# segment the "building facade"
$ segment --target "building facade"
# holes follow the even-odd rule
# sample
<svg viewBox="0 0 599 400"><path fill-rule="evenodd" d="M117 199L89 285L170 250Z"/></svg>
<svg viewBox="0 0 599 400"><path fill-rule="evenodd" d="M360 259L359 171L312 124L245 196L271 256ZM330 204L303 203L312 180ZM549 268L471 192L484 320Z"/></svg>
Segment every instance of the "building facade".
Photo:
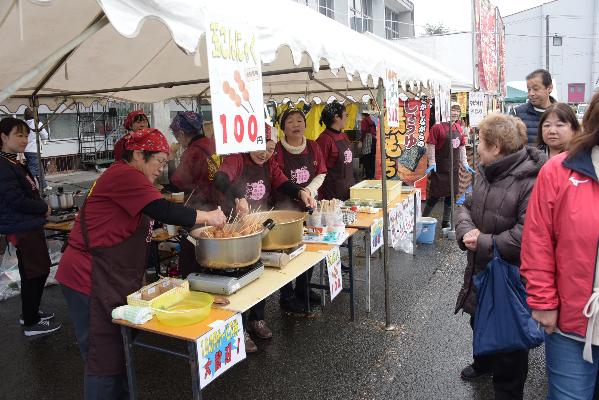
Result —
<svg viewBox="0 0 599 400"><path fill-rule="evenodd" d="M588 102L593 94L599 87L599 0L555 0L504 18L506 33L506 81L524 80L527 74L538 68L547 68L551 73L555 83L554 90L560 101L572 103Z"/></svg>
<svg viewBox="0 0 599 400"><path fill-rule="evenodd" d="M410 0L296 0L296 1L314 9L323 14L359 32L370 32L384 38L395 39L402 37L411 37L415 36L414 25L414 6Z"/></svg>

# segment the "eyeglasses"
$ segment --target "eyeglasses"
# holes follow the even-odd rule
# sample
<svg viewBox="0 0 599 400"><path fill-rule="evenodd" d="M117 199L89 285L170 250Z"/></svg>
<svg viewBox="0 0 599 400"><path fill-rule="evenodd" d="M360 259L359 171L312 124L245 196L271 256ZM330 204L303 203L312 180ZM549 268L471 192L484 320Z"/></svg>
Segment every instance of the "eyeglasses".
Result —
<svg viewBox="0 0 599 400"><path fill-rule="evenodd" d="M162 167L166 166L168 162L168 158L160 159L159 159L155 157L151 157L159 163L161 167Z"/></svg>

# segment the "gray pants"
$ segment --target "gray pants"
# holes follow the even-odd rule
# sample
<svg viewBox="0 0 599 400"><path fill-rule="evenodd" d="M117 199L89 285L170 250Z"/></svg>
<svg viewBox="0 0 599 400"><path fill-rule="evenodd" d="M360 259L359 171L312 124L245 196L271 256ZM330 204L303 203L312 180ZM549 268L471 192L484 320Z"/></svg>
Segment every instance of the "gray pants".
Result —
<svg viewBox="0 0 599 400"><path fill-rule="evenodd" d="M77 342L84 362L86 362L89 348L89 328L90 298L91 297L62 285L61 286L63 294L67 302L69 315L74 325ZM127 379L125 374L109 376L95 376L84 374L84 400L120 400L129 398Z"/></svg>

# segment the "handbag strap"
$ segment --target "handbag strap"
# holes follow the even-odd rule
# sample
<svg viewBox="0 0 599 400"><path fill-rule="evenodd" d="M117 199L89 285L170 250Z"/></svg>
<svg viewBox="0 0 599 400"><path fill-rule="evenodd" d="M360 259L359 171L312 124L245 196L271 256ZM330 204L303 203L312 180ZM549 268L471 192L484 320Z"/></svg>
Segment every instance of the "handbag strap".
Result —
<svg viewBox="0 0 599 400"><path fill-rule="evenodd" d="M496 258L501 258L501 255L498 248L496 242L495 237L496 236L492 235L493 249L493 257Z"/></svg>

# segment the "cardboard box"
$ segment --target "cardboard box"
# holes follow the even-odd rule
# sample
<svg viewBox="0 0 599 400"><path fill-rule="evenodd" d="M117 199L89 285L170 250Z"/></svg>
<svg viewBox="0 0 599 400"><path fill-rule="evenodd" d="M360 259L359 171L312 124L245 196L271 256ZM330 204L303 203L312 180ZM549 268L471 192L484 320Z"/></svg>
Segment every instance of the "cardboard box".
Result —
<svg viewBox="0 0 599 400"><path fill-rule="evenodd" d="M350 199L369 200L382 201L382 185L380 180L364 180L350 188ZM402 182L394 180L387 180L387 203L391 202L401 195Z"/></svg>

